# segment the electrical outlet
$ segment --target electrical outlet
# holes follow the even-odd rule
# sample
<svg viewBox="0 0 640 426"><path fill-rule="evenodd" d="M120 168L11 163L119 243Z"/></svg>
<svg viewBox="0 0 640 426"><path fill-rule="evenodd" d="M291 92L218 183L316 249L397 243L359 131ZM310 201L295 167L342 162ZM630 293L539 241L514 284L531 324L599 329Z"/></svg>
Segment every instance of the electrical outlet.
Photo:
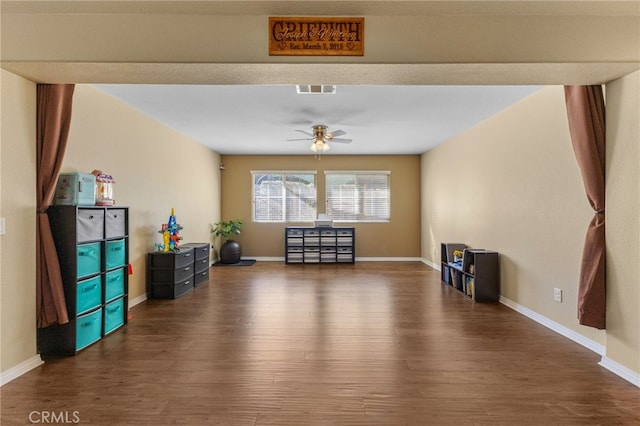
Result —
<svg viewBox="0 0 640 426"><path fill-rule="evenodd" d="M4 217L0 217L0 235L5 235L5 219Z"/></svg>
<svg viewBox="0 0 640 426"><path fill-rule="evenodd" d="M554 300L557 302L562 302L562 289L556 288L554 288Z"/></svg>

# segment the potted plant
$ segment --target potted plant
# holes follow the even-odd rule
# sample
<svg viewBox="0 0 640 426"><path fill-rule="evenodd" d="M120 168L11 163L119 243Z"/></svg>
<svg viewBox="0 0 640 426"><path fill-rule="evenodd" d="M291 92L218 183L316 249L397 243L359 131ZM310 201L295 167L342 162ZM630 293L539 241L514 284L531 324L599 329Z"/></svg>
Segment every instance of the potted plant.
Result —
<svg viewBox="0 0 640 426"><path fill-rule="evenodd" d="M212 228L211 232L218 236L225 238L226 240L222 245L220 249L220 262L227 264L239 263L241 256L241 248L239 243L233 239L232 235L238 235L241 233L241 229L243 222L239 219L235 220L217 222Z"/></svg>

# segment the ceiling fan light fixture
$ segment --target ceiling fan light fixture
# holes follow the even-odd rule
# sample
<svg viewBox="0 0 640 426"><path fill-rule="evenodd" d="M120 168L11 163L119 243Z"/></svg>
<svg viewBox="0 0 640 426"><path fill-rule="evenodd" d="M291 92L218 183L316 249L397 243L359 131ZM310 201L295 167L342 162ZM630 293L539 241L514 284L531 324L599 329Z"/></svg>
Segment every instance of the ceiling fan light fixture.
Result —
<svg viewBox="0 0 640 426"><path fill-rule="evenodd" d="M296 131L304 134L309 137L293 139L286 139L289 141L313 141L309 148L315 155L318 159L321 153L329 151L331 148L328 142L345 143L350 143L352 139L341 138L340 136L347 134L342 130L336 130L332 132L328 132L328 126L322 124L312 125L313 132L309 132L304 130L296 129Z"/></svg>
<svg viewBox="0 0 640 426"><path fill-rule="evenodd" d="M330 148L329 144L319 139L315 141L314 141L310 147L310 150L315 153L320 152L325 152L329 150Z"/></svg>

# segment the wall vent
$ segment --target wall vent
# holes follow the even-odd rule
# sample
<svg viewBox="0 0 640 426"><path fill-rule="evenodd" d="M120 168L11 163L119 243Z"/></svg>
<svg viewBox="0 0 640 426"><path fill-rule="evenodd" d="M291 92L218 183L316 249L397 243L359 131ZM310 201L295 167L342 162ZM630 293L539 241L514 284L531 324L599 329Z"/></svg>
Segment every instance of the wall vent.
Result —
<svg viewBox="0 0 640 426"><path fill-rule="evenodd" d="M336 85L297 85L296 88L298 94L336 94Z"/></svg>

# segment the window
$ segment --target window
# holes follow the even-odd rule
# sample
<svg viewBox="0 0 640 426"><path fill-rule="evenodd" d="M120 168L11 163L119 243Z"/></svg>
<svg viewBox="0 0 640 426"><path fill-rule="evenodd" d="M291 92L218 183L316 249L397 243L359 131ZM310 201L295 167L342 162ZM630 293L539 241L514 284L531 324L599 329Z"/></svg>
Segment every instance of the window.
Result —
<svg viewBox="0 0 640 426"><path fill-rule="evenodd" d="M317 211L316 188L315 184L316 172L296 172L288 171L284 172L272 171L252 171L253 183L253 220L257 222L302 222L313 221L316 217Z"/></svg>
<svg viewBox="0 0 640 426"><path fill-rule="evenodd" d="M326 171L326 214L335 221L380 222L389 222L390 214L390 171L361 171L357 172L339 171Z"/></svg>

